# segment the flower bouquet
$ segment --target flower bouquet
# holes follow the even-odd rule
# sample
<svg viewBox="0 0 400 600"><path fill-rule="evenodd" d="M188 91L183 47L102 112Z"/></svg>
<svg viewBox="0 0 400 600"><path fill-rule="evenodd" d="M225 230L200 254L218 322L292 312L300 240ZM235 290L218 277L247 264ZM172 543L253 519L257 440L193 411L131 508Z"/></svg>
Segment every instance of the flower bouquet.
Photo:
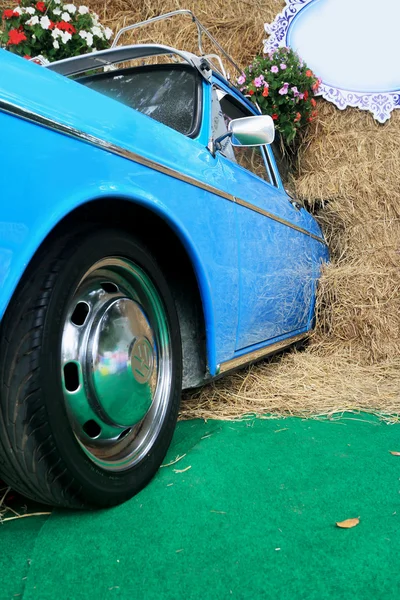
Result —
<svg viewBox="0 0 400 600"><path fill-rule="evenodd" d="M102 25L99 21L99 17L86 6L77 6L73 4L62 4L61 0L52 0L33 2L26 0L21 0L16 7L4 10L2 15L3 23L3 28L0 34L0 42L1 46L14 53L29 59L36 57L50 62L94 51L109 48L112 30Z"/></svg>
<svg viewBox="0 0 400 600"><path fill-rule="evenodd" d="M284 47L263 56L257 56L237 79L237 84L241 92L250 96L253 102L257 104L263 114L268 114L274 119L276 129L280 134L282 140L288 145L292 144L298 131L304 126L314 120L317 115L315 95L321 82L292 49Z"/></svg>

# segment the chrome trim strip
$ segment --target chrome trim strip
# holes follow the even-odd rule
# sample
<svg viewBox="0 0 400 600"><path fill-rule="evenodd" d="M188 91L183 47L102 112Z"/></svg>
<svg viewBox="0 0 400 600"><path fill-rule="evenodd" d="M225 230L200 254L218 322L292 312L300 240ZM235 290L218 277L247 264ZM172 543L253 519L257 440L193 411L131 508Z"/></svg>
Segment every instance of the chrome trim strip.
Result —
<svg viewBox="0 0 400 600"><path fill-rule="evenodd" d="M235 369L245 365L267 357L267 356L287 347L310 336L308 331L307 333L300 334L272 344L268 346L261 348L225 362L221 363L219 370L218 375Z"/></svg>
<svg viewBox="0 0 400 600"><path fill-rule="evenodd" d="M241 206L258 213L282 224L287 226L312 238L326 245L326 242L320 237L308 231L273 214L245 201L235 197L235 202Z"/></svg>
<svg viewBox="0 0 400 600"><path fill-rule="evenodd" d="M144 157L131 151L115 145L102 139L74 128L12 104L4 100L0 100L0 111L15 115L25 120L42 125L47 128L84 141L90 144L137 163L195 186L233 202L236 200L232 195L184 174L150 159Z"/></svg>
<svg viewBox="0 0 400 600"><path fill-rule="evenodd" d="M23 119L43 126L61 133L84 141L85 142L132 161L204 190L262 215L310 237L325 245L326 241L324 239L273 214L232 195L200 181L192 177L140 155L70 126L58 122L34 112L23 108L0 98L0 111L19 117Z"/></svg>

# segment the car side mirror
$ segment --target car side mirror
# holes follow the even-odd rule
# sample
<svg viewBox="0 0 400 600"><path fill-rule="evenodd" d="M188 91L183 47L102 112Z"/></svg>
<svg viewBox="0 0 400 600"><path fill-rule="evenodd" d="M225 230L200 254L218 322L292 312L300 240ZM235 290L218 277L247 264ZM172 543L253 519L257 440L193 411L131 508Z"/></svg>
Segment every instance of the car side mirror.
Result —
<svg viewBox="0 0 400 600"><path fill-rule="evenodd" d="M269 115L261 115L259 116L252 116L235 119L229 122L228 130L231 134L231 142L233 146L259 146L271 144L274 140L275 136L275 128L273 120Z"/></svg>

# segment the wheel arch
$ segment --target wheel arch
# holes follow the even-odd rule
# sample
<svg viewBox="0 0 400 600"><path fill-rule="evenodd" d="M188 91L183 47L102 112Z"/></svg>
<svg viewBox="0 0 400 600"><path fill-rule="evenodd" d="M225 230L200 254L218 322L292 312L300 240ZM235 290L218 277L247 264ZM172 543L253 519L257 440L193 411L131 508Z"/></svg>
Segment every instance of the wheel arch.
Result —
<svg viewBox="0 0 400 600"><path fill-rule="evenodd" d="M88 201L76 207L59 221L42 241L34 256L42 247L58 237L65 230L83 223L118 228L134 235L146 246L159 264L168 283L176 304L181 331L183 359L183 389L201 385L207 377L210 359L214 354L214 345L209 336L209 316L211 304L209 291L204 283L207 279L199 259L187 236L175 223L146 206L122 197L103 197Z"/></svg>

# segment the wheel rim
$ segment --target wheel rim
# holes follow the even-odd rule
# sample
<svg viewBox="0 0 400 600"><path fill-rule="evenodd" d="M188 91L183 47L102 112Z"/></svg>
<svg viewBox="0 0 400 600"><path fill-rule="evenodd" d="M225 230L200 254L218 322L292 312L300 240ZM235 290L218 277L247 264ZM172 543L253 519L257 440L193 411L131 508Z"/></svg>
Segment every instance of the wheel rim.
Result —
<svg viewBox="0 0 400 600"><path fill-rule="evenodd" d="M61 379L67 411L74 435L89 458L104 469L115 471L124 470L138 463L149 452L160 430L168 408L172 375L172 358L169 327L163 304L157 290L145 272L131 261L117 257L108 257L94 264L83 276L68 306L63 328L61 346Z"/></svg>

